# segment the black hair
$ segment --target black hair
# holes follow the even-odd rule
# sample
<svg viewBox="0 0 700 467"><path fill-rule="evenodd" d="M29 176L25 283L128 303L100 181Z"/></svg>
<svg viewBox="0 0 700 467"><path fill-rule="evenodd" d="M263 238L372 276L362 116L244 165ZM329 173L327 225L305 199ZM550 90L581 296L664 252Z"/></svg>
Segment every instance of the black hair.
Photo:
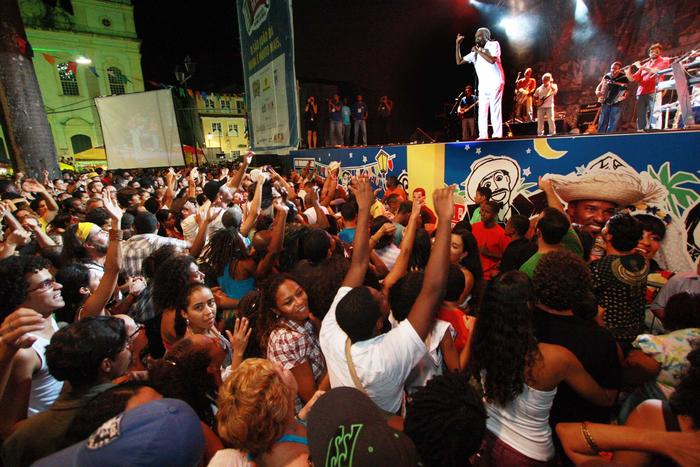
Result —
<svg viewBox="0 0 700 467"><path fill-rule="evenodd" d="M452 234L461 236L463 244L463 253L465 250L468 254L460 260L460 265L469 271L473 275L475 284L480 282L483 278L483 268L481 262L478 246L476 239L470 230L469 230L457 226L452 230Z"/></svg>
<svg viewBox="0 0 700 467"><path fill-rule="evenodd" d="M72 216L67 212L63 211L59 211L59 212L50 223L51 226L55 228L60 228L67 229L71 224Z"/></svg>
<svg viewBox="0 0 700 467"><path fill-rule="evenodd" d="M501 406L505 406L522 392L528 375L537 359L541 358L533 328L531 304L533 297L532 285L527 275L519 271L509 271L492 279L487 286L473 334L471 348L474 374L484 374L483 385L485 397Z"/></svg>
<svg viewBox="0 0 700 467"><path fill-rule="evenodd" d="M122 188L117 191L116 195L119 206L126 209L130 207L131 201L134 195L138 195L139 194L137 190L133 188Z"/></svg>
<svg viewBox="0 0 700 467"><path fill-rule="evenodd" d="M159 314L168 309L175 309L183 300L181 296L191 282L191 274L190 270L191 266L194 262L194 258L187 255L177 255L166 260L156 271L153 281L153 303L156 310Z"/></svg>
<svg viewBox="0 0 700 467"><path fill-rule="evenodd" d="M98 428L105 422L118 415L124 411L130 399L142 388L147 387L152 387L149 383L141 381L128 381L112 387L98 394L81 407L77 412L66 432L62 446L66 447L86 439Z"/></svg>
<svg viewBox="0 0 700 467"><path fill-rule="evenodd" d="M313 268L309 268L302 274L298 275L298 281L307 293L309 301L309 308L313 315L320 321L324 318L334 299L337 291L340 287L349 268L349 263L343 255L333 255L322 263Z"/></svg>
<svg viewBox="0 0 700 467"><path fill-rule="evenodd" d="M81 293L79 289L89 286L90 276L89 269L83 265L78 263L74 263L65 266L58 270L54 279L64 287L61 291L65 304L63 308L55 313L61 322L73 323L76 317L76 313L87 297L87 295Z"/></svg>
<svg viewBox="0 0 700 467"><path fill-rule="evenodd" d="M324 229L312 228L302 240L302 246L305 258L309 260L312 263L320 263L327 258L331 243L331 239L329 234Z"/></svg>
<svg viewBox="0 0 700 467"><path fill-rule="evenodd" d="M198 206L200 206L204 205L207 200L207 198L205 194L203 193L201 193L196 196L196 202Z"/></svg>
<svg viewBox="0 0 700 467"><path fill-rule="evenodd" d="M324 230L330 234L332 236L337 236L339 231L338 228L338 224L336 219L334 215L329 213L330 214L325 214L326 217L329 225ZM289 222L289 219L286 221Z"/></svg>
<svg viewBox="0 0 700 467"><path fill-rule="evenodd" d="M666 304L663 323L665 329L669 332L682 329L693 328L700 328L700 294L681 292L670 297Z"/></svg>
<svg viewBox="0 0 700 467"><path fill-rule="evenodd" d="M370 225L370 235L373 235L378 232L383 225L392 222L385 216L378 216L371 220ZM393 241L394 235L384 234L379 240L376 244L374 248L376 250L380 250L390 245Z"/></svg>
<svg viewBox="0 0 700 467"><path fill-rule="evenodd" d="M48 269L50 264L47 260L41 257L33 256L12 256L0 261L0 323L23 303L27 296L27 281L25 276L30 273L35 273L43 269Z"/></svg>
<svg viewBox="0 0 700 467"><path fill-rule="evenodd" d="M364 286L354 288L350 291L338 302L336 310L336 320L341 329L346 333L353 343L372 338L377 321L381 316L381 311L379 306L371 292L369 287Z"/></svg>
<svg viewBox="0 0 700 467"><path fill-rule="evenodd" d="M123 230L127 230L131 229L134 225L135 221L135 216L132 214L128 212L124 212L121 221L121 229Z"/></svg>
<svg viewBox="0 0 700 467"><path fill-rule="evenodd" d="M175 312L174 325L175 335L179 338L184 337L186 332L188 324L186 318L181 314L187 311L189 303L190 296L196 291L204 288L208 289L207 285L200 283L189 283L186 287L182 294L178 294L178 302L175 306Z"/></svg>
<svg viewBox="0 0 700 467"><path fill-rule="evenodd" d="M358 207L356 202L352 201L351 202L347 202L342 205L340 209L341 215L344 220L349 221L353 220L357 218L358 211Z"/></svg>
<svg viewBox="0 0 700 467"><path fill-rule="evenodd" d="M406 201L401 203L397 212L399 214L409 214L412 212L413 206L411 201Z"/></svg>
<svg viewBox="0 0 700 467"><path fill-rule="evenodd" d="M424 276L424 271L411 271L399 279L389 291L389 302L392 314L395 319L400 322L407 318L412 307L419 295L423 284Z"/></svg>
<svg viewBox="0 0 700 467"><path fill-rule="evenodd" d="M687 359L690 363L690 366L673 393L670 397L669 402L673 413L677 415L685 415L690 417L692 421L694 430L697 430L700 425L700 348L696 348L688 354Z"/></svg>
<svg viewBox="0 0 700 467"><path fill-rule="evenodd" d="M229 227L217 231L211 238L202 256L203 261L209 264L217 277L223 275L225 266L229 264L235 259L245 259L249 257L246 245L239 232L235 227Z"/></svg>
<svg viewBox="0 0 700 467"><path fill-rule="evenodd" d="M85 220L86 222L90 222L104 229L105 224L111 219L111 217L107 210L101 207L98 207L86 213Z"/></svg>
<svg viewBox="0 0 700 467"><path fill-rule="evenodd" d="M144 208L149 212L156 215L160 208L160 204L158 200L155 196L152 196L147 199L143 204Z"/></svg>
<svg viewBox="0 0 700 467"><path fill-rule="evenodd" d="M643 231L648 231L658 236L660 240L664 239L666 232L666 225L662 220L655 216L648 214L635 214L633 217L641 223Z"/></svg>
<svg viewBox="0 0 700 467"><path fill-rule="evenodd" d="M526 216L518 214L514 214L516 215L511 216L509 220L511 226L516 233L520 237L525 237L529 229L530 225L530 220Z"/></svg>
<svg viewBox="0 0 700 467"><path fill-rule="evenodd" d="M413 247L409 259L409 264L408 266L409 270L423 270L426 268L431 252L432 245L430 236L426 230L422 228L416 229Z"/></svg>
<svg viewBox="0 0 700 467"><path fill-rule="evenodd" d="M444 301L457 301L461 296L466 286L466 282L463 271L456 264L450 264L449 266Z"/></svg>
<svg viewBox="0 0 700 467"><path fill-rule="evenodd" d="M424 387L417 389L407 406L404 431L413 441L423 465L427 467L461 467L469 464L468 458L479 450L486 431L486 422L487 414L481 396L469 383L469 377L463 374L448 373L432 378Z"/></svg>
<svg viewBox="0 0 700 467"><path fill-rule="evenodd" d="M498 221L498 217L501 206L501 203L491 200L487 200L482 206L487 207L493 211L495 215L496 219L496 221Z"/></svg>
<svg viewBox="0 0 700 467"><path fill-rule="evenodd" d="M157 271L164 262L177 254L178 250L173 244L166 244L156 250L143 260L142 265L142 272L147 279L153 279Z"/></svg>
<svg viewBox="0 0 700 467"><path fill-rule="evenodd" d="M40 202L44 199L42 198L38 197L34 199L29 203L29 207L36 213L40 206Z"/></svg>
<svg viewBox="0 0 700 467"><path fill-rule="evenodd" d="M216 181L208 181L203 187L203 193L209 201L213 202L217 197L221 186L220 182Z"/></svg>
<svg viewBox="0 0 700 467"><path fill-rule="evenodd" d="M611 242L612 246L617 250L621 252L626 252L634 249L643 235L643 231L642 224L632 216L625 212L618 212L609 219L606 226L608 234L612 237Z"/></svg>
<svg viewBox="0 0 700 467"><path fill-rule="evenodd" d="M594 289L590 271L585 262L579 257L568 251L561 250L548 253L541 257L534 271L532 280L536 297L543 305L559 311L572 309L586 299L586 294Z"/></svg>
<svg viewBox="0 0 700 467"><path fill-rule="evenodd" d="M486 198L486 201L489 201L492 195L492 191L489 187L485 186L481 186L477 187L476 192L480 194L485 198Z"/></svg>
<svg viewBox="0 0 700 467"><path fill-rule="evenodd" d="M150 234L156 232L158 227L158 223L157 219L155 215L149 212L139 212L136 216L134 222L135 234Z"/></svg>
<svg viewBox="0 0 700 467"><path fill-rule="evenodd" d="M39 256L48 260L53 268L57 269L61 267L61 258L62 246L56 245L41 248L38 252Z"/></svg>
<svg viewBox="0 0 700 467"><path fill-rule="evenodd" d="M52 337L50 343L46 348L45 355L50 374L59 381L68 381L74 389L93 385L98 382L100 365L105 358L114 359L127 343L126 327L123 320L109 316L86 317L59 330Z"/></svg>
<svg viewBox="0 0 700 467"><path fill-rule="evenodd" d="M256 333L258 338L261 351L266 352L269 337L273 330L279 326L279 318L277 312L277 292L282 284L287 281L298 283L303 290L303 284L293 276L285 273L276 275L269 279L261 289L261 294L259 303L260 307L256 324Z"/></svg>
<svg viewBox="0 0 700 467"><path fill-rule="evenodd" d="M566 234L570 226L570 222L566 214L555 208L551 207L548 207L543 210L542 216L537 223L537 227L544 242L549 245L555 245L561 242L563 238Z"/></svg>
<svg viewBox="0 0 700 467"><path fill-rule="evenodd" d="M594 245L595 239L592 233L584 229L582 225L576 224L572 224L573 228L578 237L583 249L583 258L587 260L590 257L593 245Z"/></svg>

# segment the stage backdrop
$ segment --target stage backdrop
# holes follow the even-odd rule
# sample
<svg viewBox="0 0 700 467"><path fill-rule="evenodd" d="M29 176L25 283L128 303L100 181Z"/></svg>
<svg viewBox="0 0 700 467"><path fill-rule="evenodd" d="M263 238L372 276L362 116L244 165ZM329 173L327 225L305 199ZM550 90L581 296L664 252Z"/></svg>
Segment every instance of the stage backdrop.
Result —
<svg viewBox="0 0 700 467"><path fill-rule="evenodd" d="M637 207L670 221L664 242L665 262L673 270L692 270L700 255L700 165L697 160L700 132L684 132L545 138L420 145L298 151L293 153L295 167L301 168L309 159L321 166L321 175L332 159L341 161L343 169L343 184L347 184L347 176L368 168L375 177L375 186L383 187L388 176L397 175L409 192L420 186L430 193L434 188L456 183L454 222L461 220L474 205L474 196L477 186L489 186L494 193L493 199L502 203L501 220L507 220L514 212L533 217L547 204L538 186L538 177L548 174L557 174L575 178L593 170L626 171L639 179L643 185L656 187L661 194L657 204ZM394 163L383 174L379 164L384 154Z"/></svg>
<svg viewBox="0 0 700 467"><path fill-rule="evenodd" d="M249 134L252 148L257 151L288 153L291 148L297 148L299 139L298 102L294 62L294 41L292 17L291 0L276 0L272 2L263 1L237 0L240 39L249 123Z"/></svg>
<svg viewBox="0 0 700 467"><path fill-rule="evenodd" d="M95 100L101 123L109 169L179 166L184 165L183 156L175 115L171 89L159 90L97 98Z"/></svg>

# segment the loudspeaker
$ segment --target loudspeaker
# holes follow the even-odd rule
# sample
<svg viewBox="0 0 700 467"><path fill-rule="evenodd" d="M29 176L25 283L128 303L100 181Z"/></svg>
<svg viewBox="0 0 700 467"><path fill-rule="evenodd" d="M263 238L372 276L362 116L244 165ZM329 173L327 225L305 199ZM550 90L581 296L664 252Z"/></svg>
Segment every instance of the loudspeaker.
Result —
<svg viewBox="0 0 700 467"><path fill-rule="evenodd" d="M537 121L532 122L516 123L509 124L512 132L513 136L532 136L537 135ZM564 119L555 119L555 125L557 134L564 134L569 132L569 127ZM545 131L548 131L548 126L545 122Z"/></svg>

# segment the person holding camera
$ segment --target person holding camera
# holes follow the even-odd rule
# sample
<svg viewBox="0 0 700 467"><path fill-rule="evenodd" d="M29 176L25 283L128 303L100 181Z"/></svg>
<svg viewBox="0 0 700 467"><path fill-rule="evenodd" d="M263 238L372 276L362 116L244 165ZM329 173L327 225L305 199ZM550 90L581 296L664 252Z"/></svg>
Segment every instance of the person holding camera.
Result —
<svg viewBox="0 0 700 467"><path fill-rule="evenodd" d="M391 143L391 129L390 122L393 106L393 101L388 98L389 97L385 95L380 98L377 110L377 119L380 130L381 142L386 143Z"/></svg>
<svg viewBox="0 0 700 467"><path fill-rule="evenodd" d="M307 130L307 140L308 148L317 148L317 130L318 108L314 96L309 96L305 108L304 118Z"/></svg>

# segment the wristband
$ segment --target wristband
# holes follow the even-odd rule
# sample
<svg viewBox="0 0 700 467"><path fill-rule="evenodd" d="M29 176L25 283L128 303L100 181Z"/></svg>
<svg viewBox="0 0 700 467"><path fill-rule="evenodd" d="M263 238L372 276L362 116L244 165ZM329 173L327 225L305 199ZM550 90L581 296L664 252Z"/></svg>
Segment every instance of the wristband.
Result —
<svg viewBox="0 0 700 467"><path fill-rule="evenodd" d="M602 451L600 449L591 435L588 429L586 422L581 422L581 431L584 438L591 450L598 454Z"/></svg>

